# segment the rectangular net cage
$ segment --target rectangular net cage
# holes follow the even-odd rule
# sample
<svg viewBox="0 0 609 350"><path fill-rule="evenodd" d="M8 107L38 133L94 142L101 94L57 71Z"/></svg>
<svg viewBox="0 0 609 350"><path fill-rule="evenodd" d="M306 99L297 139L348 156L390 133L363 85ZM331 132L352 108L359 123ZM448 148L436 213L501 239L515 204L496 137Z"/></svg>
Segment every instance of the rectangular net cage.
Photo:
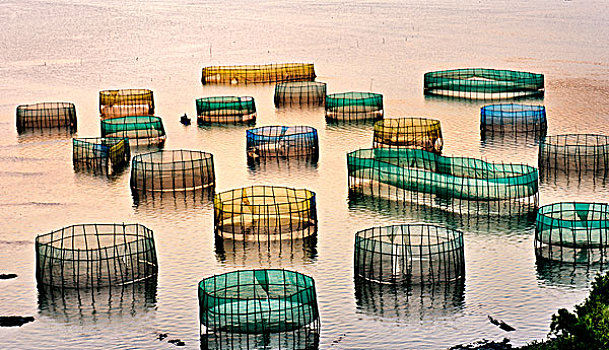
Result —
<svg viewBox="0 0 609 350"><path fill-rule="evenodd" d="M595 179L598 177L604 180L609 172L609 136L594 134L564 134L560 135L547 136L539 145L538 165L542 179L548 178L552 178L558 175L577 176L588 173Z"/></svg>
<svg viewBox="0 0 609 350"><path fill-rule="evenodd" d="M299 189L277 186L252 186L216 193L214 200L214 224L216 236L225 239L257 241L292 239L301 239L317 234L317 218L315 193L306 189Z"/></svg>
<svg viewBox="0 0 609 350"><path fill-rule="evenodd" d="M156 192L177 192L194 191L215 186L215 175L213 157L211 153L193 150L161 150L159 151L135 155L132 160L131 169L130 185L132 190L137 193Z"/></svg>
<svg viewBox="0 0 609 350"><path fill-rule="evenodd" d="M161 118L157 116L131 116L127 117L123 117L101 120L101 137L128 138L131 146L139 146L162 145L166 139L166 135L163 123Z"/></svg>
<svg viewBox="0 0 609 350"><path fill-rule="evenodd" d="M158 268L153 232L145 226L138 224L79 224L65 227L46 234L38 235L35 242L36 260L36 275L38 284L67 288L88 288L127 284L145 280L156 276Z"/></svg>
<svg viewBox="0 0 609 350"><path fill-rule="evenodd" d="M545 136L547 132L547 127L546 110L544 106L538 105L508 104L494 104L481 107L480 120L481 137L484 141L487 137L506 136L529 136L532 138L541 138Z"/></svg>
<svg viewBox="0 0 609 350"><path fill-rule="evenodd" d="M319 154L318 132L315 128L307 126L266 126L257 128L246 130L246 145L248 161L257 160L261 158L274 157L292 157L307 158L313 161L317 161Z"/></svg>
<svg viewBox="0 0 609 350"><path fill-rule="evenodd" d="M205 329L205 334L212 334L216 332L222 332L246 334L263 334L285 332L306 328L319 330L320 324L314 279L294 271L274 269L259 269L257 270L239 270L209 277L201 281L198 288L200 323Z"/></svg>
<svg viewBox="0 0 609 350"><path fill-rule="evenodd" d="M296 82L301 81L314 81L316 77L313 63L284 63L282 64L246 65L224 66L210 66L202 68L202 84L240 84L263 83Z"/></svg>
<svg viewBox="0 0 609 350"><path fill-rule="evenodd" d="M439 120L432 119L411 117L412 118L397 118L385 119L378 121L374 124L373 143L373 148L405 148L420 149L434 153L441 154L443 146L443 142L441 124Z"/></svg>
<svg viewBox="0 0 609 350"><path fill-rule="evenodd" d="M119 117L138 116L145 116L154 115L155 109L153 91L146 89L119 89L115 90L103 90L99 92L99 109L101 120Z"/></svg>
<svg viewBox="0 0 609 350"><path fill-rule="evenodd" d="M126 138L101 138L73 138L73 166L76 171L86 170L98 174L103 174L112 175L121 171L125 166L129 164L130 154L129 140Z"/></svg>
<svg viewBox="0 0 609 350"><path fill-rule="evenodd" d="M383 94L368 92L346 92L340 93L330 94L326 96L326 103L325 107L326 113L326 119L329 121L350 121L371 120L382 119L384 114L383 107Z"/></svg>
<svg viewBox="0 0 609 350"><path fill-rule="evenodd" d="M451 281L464 277L465 267L463 241L463 233L459 231L440 226L425 224L403 224L371 228L357 232L355 236L354 257L355 276L371 281L382 283L401 284L421 284Z"/></svg>
<svg viewBox="0 0 609 350"><path fill-rule="evenodd" d="M520 71L491 69L483 68L465 68L461 69L457 69L429 72L424 74L424 95L436 95L472 99L499 99L521 97L532 97L544 95L544 75L540 74Z"/></svg>
<svg viewBox="0 0 609 350"><path fill-rule="evenodd" d="M540 207L537 216L535 234L535 246L536 256L542 259L574 263L581 263L588 264L608 262L609 244L609 205L605 203L565 202L559 202Z"/></svg>
<svg viewBox="0 0 609 350"><path fill-rule="evenodd" d="M43 102L33 104L19 105L16 109L16 127L19 134L27 130L34 130L54 128L68 130L75 133L77 129L77 118L75 104L68 102Z"/></svg>
<svg viewBox="0 0 609 350"><path fill-rule="evenodd" d="M296 106L325 106L326 91L327 89L326 83L311 81L306 81L304 82L295 82L279 83L275 85L274 100L275 107Z"/></svg>
<svg viewBox="0 0 609 350"><path fill-rule="evenodd" d="M199 125L214 124L214 123L223 124L237 124L246 123L251 124L255 123L257 115L255 101L253 97L249 96L217 96L213 97L205 97L196 100L197 120Z"/></svg>

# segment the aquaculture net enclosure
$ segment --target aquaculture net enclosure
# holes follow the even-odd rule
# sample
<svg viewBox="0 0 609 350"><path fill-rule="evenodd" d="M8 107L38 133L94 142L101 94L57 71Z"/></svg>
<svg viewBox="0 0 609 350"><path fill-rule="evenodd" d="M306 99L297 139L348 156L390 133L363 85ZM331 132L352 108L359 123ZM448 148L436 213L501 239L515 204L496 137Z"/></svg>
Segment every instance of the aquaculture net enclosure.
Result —
<svg viewBox="0 0 609 350"><path fill-rule="evenodd" d="M250 333L236 333L217 331L213 333L207 334L201 336L201 350L209 350L262 349L276 349L319 350L320 336L318 329L314 329L307 327L290 331L275 333L249 334Z"/></svg>
<svg viewBox="0 0 609 350"><path fill-rule="evenodd" d="M481 108L480 120L481 136L483 140L488 136L501 135L507 134L514 135L524 134L536 137L545 136L547 129L546 110L544 106L538 105L508 104L495 104L485 106Z"/></svg>
<svg viewBox="0 0 609 350"><path fill-rule="evenodd" d="M391 147L420 149L440 154L443 147L443 141L440 121L438 120L423 118L398 118L394 119L386 119L378 121L374 124L373 144L373 148Z"/></svg>
<svg viewBox="0 0 609 350"><path fill-rule="evenodd" d="M153 92L148 89L121 89L119 90L104 90L99 92L99 108L101 119L106 119L119 117L136 116L141 116L154 115L155 109Z"/></svg>
<svg viewBox="0 0 609 350"><path fill-rule="evenodd" d="M459 278L463 278L465 269L463 241L463 233L455 230L440 226L425 224L404 224L382 227L375 227L357 232L355 238L354 263L356 276L372 281L383 283L430 283L452 281Z"/></svg>
<svg viewBox="0 0 609 350"><path fill-rule="evenodd" d="M300 81L314 81L316 76L313 63L286 63L283 64L247 65L225 66L209 66L202 69L202 84L238 84L261 83L291 82Z"/></svg>
<svg viewBox="0 0 609 350"><path fill-rule="evenodd" d="M318 135L316 128L306 126L267 126L246 130L247 145L247 154L248 158L254 160L259 158L272 157L308 157L317 159L319 154Z"/></svg>
<svg viewBox="0 0 609 350"><path fill-rule="evenodd" d="M284 332L307 327L319 330L319 314L314 280L310 277L296 272L286 270L264 269L262 270L240 270L210 277L201 281L198 287L200 319L201 325L205 327L207 334L217 331L254 334Z"/></svg>
<svg viewBox="0 0 609 350"><path fill-rule="evenodd" d="M129 139L125 138L73 138L73 165L75 170L89 170L95 173L106 174L111 175L116 173L125 167L129 163L130 157Z"/></svg>
<svg viewBox="0 0 609 350"><path fill-rule="evenodd" d="M509 98L527 96L544 96L544 75L535 73L507 70L501 70L481 68L465 68L463 69L457 69L429 72L424 74L424 95L439 95L463 98L478 99L492 99Z"/></svg>
<svg viewBox="0 0 609 350"><path fill-rule="evenodd" d="M215 194L214 200L214 222L216 235L224 239L259 241L289 239L301 239L315 234L317 229L317 219L315 193L309 190L275 186L251 186Z"/></svg>
<svg viewBox="0 0 609 350"><path fill-rule="evenodd" d="M44 102L32 104L19 105L16 110L16 125L18 133L33 129L45 129L50 128L67 129L72 132L77 131L77 119L75 105L69 102Z"/></svg>
<svg viewBox="0 0 609 350"><path fill-rule="evenodd" d="M132 160L130 184L133 191L150 192L159 192L192 191L209 187L215 185L215 177L213 155L207 152L190 150L162 150L160 151L147 153L134 156Z"/></svg>
<svg viewBox="0 0 609 350"><path fill-rule="evenodd" d="M539 144L539 167L542 177L551 176L559 174L571 174L575 173L579 174L590 172L597 174L602 174L604 178L609 170L609 136L604 135L586 134L565 134L561 135L548 136Z"/></svg>
<svg viewBox="0 0 609 350"><path fill-rule="evenodd" d="M81 224L69 226L46 234L37 236L35 241L36 259L36 276L39 284L55 286L66 288L86 288L128 284L150 278L157 274L157 259L153 234L151 230L140 224Z"/></svg>
<svg viewBox="0 0 609 350"><path fill-rule="evenodd" d="M101 133L102 137L110 137L129 138L130 144L136 146L162 144L165 142L166 136L165 130L161 118L157 116L130 116L101 120Z"/></svg>
<svg viewBox="0 0 609 350"><path fill-rule="evenodd" d="M609 251L609 205L604 203L566 202L560 202L540 207L537 215L535 235L535 248L537 257L546 259L578 263L606 263Z"/></svg>
<svg viewBox="0 0 609 350"><path fill-rule="evenodd" d="M244 96L240 97L234 96L219 96L215 97L208 97L197 99L196 104L198 124L225 123L229 124L248 123L254 123L256 119L256 108L254 98L250 96Z"/></svg>
<svg viewBox="0 0 609 350"><path fill-rule="evenodd" d="M325 106L326 90L326 83L321 82L307 81L305 82L297 82L279 83L275 86L274 103L276 107L291 106Z"/></svg>
<svg viewBox="0 0 609 350"><path fill-rule="evenodd" d="M326 96L326 119L330 120L345 121L353 121L371 119L382 119L384 114L383 107L383 94L367 92L347 92L345 93L339 93L331 94Z"/></svg>

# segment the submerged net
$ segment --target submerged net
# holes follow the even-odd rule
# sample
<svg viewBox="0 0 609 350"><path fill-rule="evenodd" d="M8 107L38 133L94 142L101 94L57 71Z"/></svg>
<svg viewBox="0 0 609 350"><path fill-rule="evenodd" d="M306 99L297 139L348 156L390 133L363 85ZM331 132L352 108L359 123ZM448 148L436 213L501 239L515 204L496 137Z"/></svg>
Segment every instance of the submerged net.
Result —
<svg viewBox="0 0 609 350"><path fill-rule="evenodd" d="M376 148L390 147L420 149L440 154L443 146L443 141L440 121L432 119L422 118L398 118L394 119L386 119L379 121L374 124L373 147Z"/></svg>
<svg viewBox="0 0 609 350"><path fill-rule="evenodd" d="M319 153L318 136L316 128L306 126L265 126L246 131L247 145L247 152L248 158L254 160L267 157L310 157L316 160Z"/></svg>
<svg viewBox="0 0 609 350"><path fill-rule="evenodd" d="M315 193L308 190L274 186L251 186L215 194L214 200L214 219L216 235L224 239L259 241L291 239L300 239L316 234L317 220Z"/></svg>
<svg viewBox="0 0 609 350"><path fill-rule="evenodd" d="M478 99L510 98L524 96L543 96L544 92L544 75L535 73L507 70L500 70L480 68L467 68L463 69L459 69L429 72L424 74L424 95L440 95L465 98Z"/></svg>
<svg viewBox="0 0 609 350"><path fill-rule="evenodd" d="M606 177L609 167L609 136L604 135L586 134L566 134L546 137L539 145L539 167L542 178L563 174L569 175L590 172Z"/></svg>
<svg viewBox="0 0 609 350"><path fill-rule="evenodd" d="M310 277L293 271L269 269L262 270L241 270L213 276L200 281L198 290L199 298L200 322L206 329L206 333L212 333L216 331L254 334L284 332L302 328L306 326L315 329L319 329L319 314L314 280Z"/></svg>
<svg viewBox="0 0 609 350"><path fill-rule="evenodd" d="M119 117L136 116L141 116L154 115L155 110L153 92L148 89L122 89L120 90L104 90L99 92L99 108L101 119L106 119Z"/></svg>
<svg viewBox="0 0 609 350"><path fill-rule="evenodd" d="M72 132L77 131L77 119L75 107L74 103L64 102L44 102L32 104L24 105L19 105L16 110L16 125L18 133L33 129L42 129L51 128L68 129Z"/></svg>
<svg viewBox="0 0 609 350"><path fill-rule="evenodd" d="M283 349L287 350L291 349L298 350L319 350L320 336L319 329L306 327L298 329L276 333L248 334L250 333L235 333L216 331L214 333L206 334L201 336L201 350L255 350L269 350L274 349L279 350Z"/></svg>
<svg viewBox="0 0 609 350"><path fill-rule="evenodd" d="M509 134L510 135L529 134L535 137L541 137L545 136L547 129L546 110L544 106L538 105L508 104L496 104L482 107L480 119L481 136L483 140L488 136L501 135Z"/></svg>
<svg viewBox="0 0 609 350"><path fill-rule="evenodd" d="M216 97L208 97L197 99L196 104L198 124L223 123L231 124L246 123L254 123L256 119L256 108L254 99L250 96L236 97L238 96L218 96Z"/></svg>
<svg viewBox="0 0 609 350"><path fill-rule="evenodd" d="M537 216L535 235L535 248L537 256L545 259L579 263L586 263L607 262L609 250L609 206L605 203L561 202L540 207Z"/></svg>
<svg viewBox="0 0 609 350"><path fill-rule="evenodd" d="M37 235L35 244L37 265L36 274L38 283L66 288L86 288L125 284L144 280L156 275L158 267L153 234L151 230L140 224L83 224L70 226L42 235Z"/></svg>
<svg viewBox="0 0 609 350"><path fill-rule="evenodd" d="M326 100L326 117L328 120L347 121L351 121L371 119L382 119L384 114L383 107L383 94L367 92L346 92L327 95Z"/></svg>
<svg viewBox="0 0 609 350"><path fill-rule="evenodd" d="M227 66L210 66L202 69L202 84L237 84L260 83L290 82L299 81L314 81L316 76L313 64L303 63L287 63L283 64L249 65Z"/></svg>
<svg viewBox="0 0 609 350"><path fill-rule="evenodd" d="M112 137L127 138L130 140L130 144L138 146L143 145L164 144L166 137L164 127L161 118L156 116L132 116L128 117L124 117L101 120L101 133L102 137Z"/></svg>
<svg viewBox="0 0 609 350"><path fill-rule="evenodd" d="M325 106L326 90L326 83L320 82L308 81L306 82L297 82L279 83L275 86L274 103L276 107L297 105L320 106Z"/></svg>
<svg viewBox="0 0 609 350"><path fill-rule="evenodd" d="M75 170L88 170L94 173L113 175L118 172L128 164L130 159L130 153L129 140L126 138L73 138L73 165Z"/></svg>

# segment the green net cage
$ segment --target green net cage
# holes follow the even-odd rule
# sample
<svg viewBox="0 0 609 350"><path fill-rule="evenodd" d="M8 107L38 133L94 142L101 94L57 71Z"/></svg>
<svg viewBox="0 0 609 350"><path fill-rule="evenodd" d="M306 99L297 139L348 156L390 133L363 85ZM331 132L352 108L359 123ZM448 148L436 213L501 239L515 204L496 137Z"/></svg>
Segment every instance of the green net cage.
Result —
<svg viewBox="0 0 609 350"><path fill-rule="evenodd" d="M206 350L234 350L238 349L243 350L288 350L292 349L305 350L318 350L320 345L320 335L318 330L307 327L285 332L256 334L223 332L219 331L209 334L202 335L201 340L201 349Z"/></svg>
<svg viewBox="0 0 609 350"><path fill-rule="evenodd" d="M607 263L609 248L609 205L605 203L559 202L540 207L537 215L535 235L535 249L537 257L545 259L577 263Z"/></svg>
<svg viewBox="0 0 609 350"><path fill-rule="evenodd" d="M428 224L404 224L381 227L375 227L357 232L355 236L354 257L355 275L364 279L381 283L404 284L420 284L452 281L464 277L465 265L462 232L444 227Z"/></svg>
<svg viewBox="0 0 609 350"><path fill-rule="evenodd" d="M217 193L214 198L214 223L216 235L225 239L257 241L291 239L301 239L315 234L317 230L317 217L315 193L306 189L299 189L277 186L251 186Z"/></svg>
<svg viewBox="0 0 609 350"><path fill-rule="evenodd" d="M367 92L346 92L331 94L326 96L326 119L330 121L350 121L382 119L384 114L383 107L383 94Z"/></svg>
<svg viewBox="0 0 609 350"><path fill-rule="evenodd" d="M101 137L128 138L132 146L139 146L160 145L164 144L166 137L164 126L161 118L157 116L130 116L101 120Z"/></svg>
<svg viewBox="0 0 609 350"><path fill-rule="evenodd" d="M215 177L213 155L207 152L190 150L161 150L159 151L135 155L132 160L130 184L133 191L140 192L164 192L193 191L214 186L215 182Z"/></svg>
<svg viewBox="0 0 609 350"><path fill-rule="evenodd" d="M314 81L316 76L313 63L286 63L283 64L247 65L225 66L210 66L202 68L202 84L239 84L262 83L294 82L301 81Z"/></svg>
<svg viewBox="0 0 609 350"><path fill-rule="evenodd" d="M538 165L542 179L554 177L558 175L581 175L586 173L590 173L601 176L605 178L609 170L609 136L593 134L565 134L561 135L548 136L540 143L539 148Z"/></svg>
<svg viewBox="0 0 609 350"><path fill-rule="evenodd" d="M130 154L129 140L126 138L75 138L72 140L73 146L73 166L76 171L86 170L98 174L103 174L112 175L121 171L125 166L129 164Z"/></svg>
<svg viewBox="0 0 609 350"><path fill-rule="evenodd" d="M519 135L530 136L534 138L541 138L545 136L547 131L547 127L546 110L544 106L538 105L508 104L494 104L485 106L481 108L480 121L481 137L483 141L488 137L508 135L519 136Z"/></svg>
<svg viewBox="0 0 609 350"><path fill-rule="evenodd" d="M198 289L199 301L200 323L205 329L206 334L217 331L235 333L258 334L284 332L307 327L313 329L319 329L320 324L314 278L293 271L274 269L261 269L259 270L240 270L213 276L200 281Z"/></svg>
<svg viewBox="0 0 609 350"><path fill-rule="evenodd" d="M424 74L424 95L438 95L463 98L476 99L493 99L510 98L528 96L544 96L544 75L535 73L507 70L501 70L481 68L465 68L463 69L457 69L429 72Z"/></svg>
<svg viewBox="0 0 609 350"><path fill-rule="evenodd" d="M215 97L208 97L197 99L196 102L197 118L198 124L212 124L216 123L223 124L237 124L246 123L251 124L255 123L257 113L254 98L250 96L244 96L240 97L234 96L217 96Z"/></svg>
<svg viewBox="0 0 609 350"><path fill-rule="evenodd" d="M19 134L27 130L47 129L51 128L66 129L72 132L76 132L77 128L77 118L75 104L68 102L44 102L32 104L19 105L16 110L16 127Z"/></svg>
<svg viewBox="0 0 609 350"><path fill-rule="evenodd" d="M318 132L315 128L307 126L267 126L247 130L246 133L248 161L253 161L261 158L274 157L295 157L308 158L314 161L317 161L319 154Z"/></svg>
<svg viewBox="0 0 609 350"><path fill-rule="evenodd" d="M101 119L106 119L119 117L136 116L143 116L154 115L155 109L153 92L148 89L119 89L117 90L104 90L99 92L99 110Z"/></svg>
<svg viewBox="0 0 609 350"><path fill-rule="evenodd" d="M420 149L439 154L441 154L443 146L443 141L440 120L421 118L396 118L394 119L386 119L378 121L374 125L373 144L373 148L377 148L390 147Z"/></svg>
<svg viewBox="0 0 609 350"><path fill-rule="evenodd" d="M80 224L65 227L36 237L35 243L36 259L36 276L39 284L68 288L88 288L127 284L151 278L157 274L158 267L153 232L141 224Z"/></svg>
<svg viewBox="0 0 609 350"><path fill-rule="evenodd" d="M306 81L304 82L295 82L279 83L275 86L274 99L274 103L276 107L291 106L325 106L326 91L327 89L326 83L310 81Z"/></svg>

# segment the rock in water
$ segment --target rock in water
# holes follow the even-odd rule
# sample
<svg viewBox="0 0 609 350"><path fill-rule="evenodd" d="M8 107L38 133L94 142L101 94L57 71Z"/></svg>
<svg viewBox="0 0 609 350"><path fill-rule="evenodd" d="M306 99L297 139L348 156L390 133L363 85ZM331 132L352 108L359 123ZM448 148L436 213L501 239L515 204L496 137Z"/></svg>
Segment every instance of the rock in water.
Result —
<svg viewBox="0 0 609 350"><path fill-rule="evenodd" d="M25 324L31 322L35 321L34 317L9 316L0 316L0 327L15 327L19 326L20 327Z"/></svg>

